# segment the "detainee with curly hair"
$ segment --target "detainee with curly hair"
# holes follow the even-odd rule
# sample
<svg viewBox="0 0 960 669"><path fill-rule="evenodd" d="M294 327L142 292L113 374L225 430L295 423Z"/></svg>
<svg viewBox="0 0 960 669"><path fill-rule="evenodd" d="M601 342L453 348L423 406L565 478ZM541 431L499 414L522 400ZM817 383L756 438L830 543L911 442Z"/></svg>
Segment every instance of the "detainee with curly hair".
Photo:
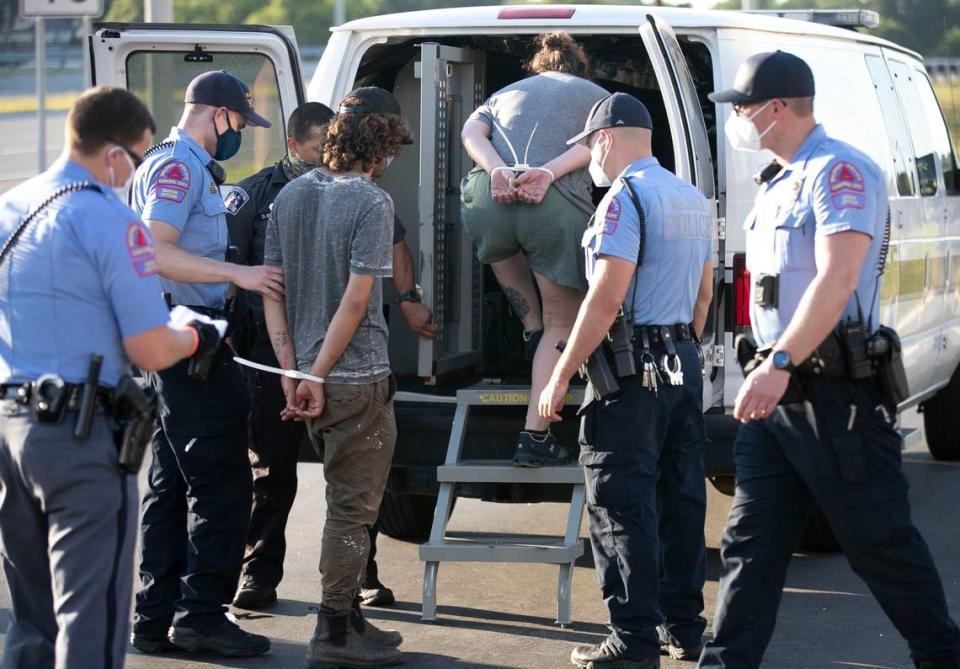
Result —
<svg viewBox="0 0 960 669"><path fill-rule="evenodd" d="M369 549L368 528L376 522L397 436L392 397L394 388L388 361L387 334L380 278L391 276L394 205L389 195L374 183L403 144L410 141L409 129L399 116L370 109L385 91L374 97L368 87L346 95L330 122L321 152L322 165L284 186L274 202L265 242L265 263L287 271L284 302L264 301L267 328L280 367L309 374L316 380L282 379L286 405L281 415L287 420L305 420L314 447L323 458L327 508L320 555L322 600L315 632L309 646L308 659L312 664L378 667L402 661L400 633L379 630L362 618L357 599Z"/></svg>
<svg viewBox="0 0 960 669"><path fill-rule="evenodd" d="M591 155L583 145L568 146L565 140L581 131L592 106L608 94L604 89L588 80L591 62L582 46L566 31L540 35L535 42L537 50L526 67L533 74L498 91L472 113L461 132L465 149L477 165L461 183L462 218L467 234L476 242L478 259L491 266L513 312L523 322L526 357L533 362L530 399L524 429L520 432L514 457L515 466L564 465L571 455L549 430L549 421L538 416L537 401L559 357L556 344L569 336L586 289L585 269L581 241L593 208L590 178L586 170Z"/></svg>

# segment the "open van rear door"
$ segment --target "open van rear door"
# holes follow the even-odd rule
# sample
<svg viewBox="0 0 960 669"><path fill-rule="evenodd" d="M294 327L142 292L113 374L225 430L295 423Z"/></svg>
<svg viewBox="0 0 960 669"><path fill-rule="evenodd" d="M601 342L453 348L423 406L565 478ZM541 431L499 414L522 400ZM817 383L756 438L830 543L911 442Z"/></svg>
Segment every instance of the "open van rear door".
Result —
<svg viewBox="0 0 960 669"><path fill-rule="evenodd" d="M483 58L478 52L431 43L420 45L420 60L416 69L420 81L419 172L419 223L420 279L425 303L432 306L434 323L440 328L436 339L418 338L417 374L423 378L482 363L482 268L460 222L459 182L473 164L459 140L460 129L473 110L483 102L484 82Z"/></svg>
<svg viewBox="0 0 960 669"><path fill-rule="evenodd" d="M640 26L640 33L655 72L668 116L673 145L676 174L696 186L712 202L716 193L713 161L708 136L694 82L675 34L669 26L653 14L648 14L646 23ZM723 366L710 352L717 350L716 344L723 344L723 324L718 301L719 289L715 289L715 297L701 343L705 352L705 373L712 383L704 383L704 406L709 407L722 400L723 386L722 375L712 373L714 365ZM716 240L715 277L724 277L725 252L723 234L717 229Z"/></svg>
<svg viewBox="0 0 960 669"><path fill-rule="evenodd" d="M166 24L99 24L90 38L91 70L94 84L124 87L137 94L153 114L158 129L156 141L162 140L169 129L177 124L182 113L185 89L192 78L206 71L224 69L236 74L250 87L257 112L272 122L272 128L252 128L245 130L243 144L238 155L225 164L229 182L233 183L282 158L286 151L285 122L295 108L305 100L296 38L291 27L178 25Z"/></svg>

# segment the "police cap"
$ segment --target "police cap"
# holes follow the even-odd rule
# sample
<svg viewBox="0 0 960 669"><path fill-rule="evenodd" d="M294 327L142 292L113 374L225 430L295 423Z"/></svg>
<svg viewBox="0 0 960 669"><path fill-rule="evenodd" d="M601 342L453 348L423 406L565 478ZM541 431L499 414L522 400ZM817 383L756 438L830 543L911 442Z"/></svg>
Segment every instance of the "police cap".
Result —
<svg viewBox="0 0 960 669"><path fill-rule="evenodd" d="M732 88L710 94L709 99L715 102L740 104L758 102L778 98L800 98L813 97L815 93L814 79L812 71L805 61L792 54L778 50L756 54L748 58L738 67Z"/></svg>
<svg viewBox="0 0 960 669"><path fill-rule="evenodd" d="M272 124L254 111L252 96L248 87L240 78L224 70L206 72L196 77L190 82L186 92L185 103L203 104L218 107L224 107L241 115L251 124L259 127L270 128Z"/></svg>
<svg viewBox="0 0 960 669"><path fill-rule="evenodd" d="M618 92L605 97L594 104L586 121L583 131L567 141L568 146L577 143L585 139L598 130L621 127L630 127L652 129L652 118L646 106L636 98L626 93Z"/></svg>

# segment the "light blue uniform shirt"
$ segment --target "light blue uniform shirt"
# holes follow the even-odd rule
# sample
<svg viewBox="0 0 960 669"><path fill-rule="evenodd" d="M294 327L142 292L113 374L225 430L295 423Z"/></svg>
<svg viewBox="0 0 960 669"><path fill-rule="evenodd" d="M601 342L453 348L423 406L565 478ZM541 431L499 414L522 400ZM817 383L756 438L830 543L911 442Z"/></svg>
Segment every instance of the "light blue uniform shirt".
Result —
<svg viewBox="0 0 960 669"><path fill-rule="evenodd" d="M160 221L177 229L180 233L178 247L191 254L220 261L224 261L228 238L226 219L226 209L218 187L206 166L212 159L209 153L183 130L174 127L166 141L174 141L174 146L162 149L150 156L137 171L132 190L132 205L145 221ZM171 293L174 304L223 308L229 283L182 283L160 277L160 282L164 291Z"/></svg>
<svg viewBox="0 0 960 669"><path fill-rule="evenodd" d="M55 373L71 384L85 382L92 354L103 355L100 384L111 386L131 368L122 345L122 338L136 335L166 323L170 318L161 296L152 237L137 216L107 187L64 195L47 207L26 229L0 265L0 383L16 383L33 380L45 373ZM78 164L61 158L46 171L0 197L0 239L6 241L26 215L45 199L65 185L85 181L95 183L93 176Z"/></svg>
<svg viewBox="0 0 960 669"><path fill-rule="evenodd" d="M746 219L746 263L753 282L762 274L780 275L778 308L757 306L751 297L750 312L753 332L757 345L762 349L772 347L788 325L805 291L816 275L815 239L844 231L857 231L870 236L872 240L861 271L857 290L846 306L843 317L858 318L857 297L864 317L875 331L879 324L879 280L878 265L888 207L886 183L881 170L872 159L850 145L828 137L822 126L817 125L797 151L790 164L772 179L760 187L753 209Z"/></svg>
<svg viewBox="0 0 960 669"><path fill-rule="evenodd" d="M704 265L712 256L712 229L714 218L711 205L699 190L660 166L656 158L651 157L638 160L629 165L620 176L628 178L644 210L646 227L646 243L643 263L638 269L626 295L624 311L634 315L634 323L640 325L669 325L691 323ZM629 194L618 177L596 209L594 218L583 237L587 276L590 282L599 255L615 256L637 263L640 241L639 217Z"/></svg>

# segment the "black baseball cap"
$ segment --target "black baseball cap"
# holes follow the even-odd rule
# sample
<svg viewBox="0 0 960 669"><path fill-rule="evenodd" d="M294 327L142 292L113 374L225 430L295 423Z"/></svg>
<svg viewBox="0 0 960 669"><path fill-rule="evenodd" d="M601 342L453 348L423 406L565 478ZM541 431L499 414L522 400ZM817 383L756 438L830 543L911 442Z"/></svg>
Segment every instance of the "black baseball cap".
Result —
<svg viewBox="0 0 960 669"><path fill-rule="evenodd" d="M340 103L337 112L343 114L352 113L367 113L401 115L401 107L395 96L387 90L376 86L366 86L355 89L347 94ZM407 140L404 144L412 144L413 140Z"/></svg>
<svg viewBox="0 0 960 669"><path fill-rule="evenodd" d="M813 97L815 93L814 77L810 68L804 60L792 54L778 50L756 54L748 58L738 67L732 88L710 94L708 98L714 102L740 104L758 102L778 98L798 98Z"/></svg>
<svg viewBox="0 0 960 669"><path fill-rule="evenodd" d="M575 144L585 139L598 130L621 127L631 127L652 129L652 119L646 106L636 98L626 93L617 92L602 99L593 105L582 132L567 141L568 145Z"/></svg>
<svg viewBox="0 0 960 669"><path fill-rule="evenodd" d="M224 70L206 72L196 77L190 82L186 92L185 103L203 104L218 107L223 107L240 114L251 124L259 127L270 128L272 124L254 111L252 96L248 87L240 78Z"/></svg>

